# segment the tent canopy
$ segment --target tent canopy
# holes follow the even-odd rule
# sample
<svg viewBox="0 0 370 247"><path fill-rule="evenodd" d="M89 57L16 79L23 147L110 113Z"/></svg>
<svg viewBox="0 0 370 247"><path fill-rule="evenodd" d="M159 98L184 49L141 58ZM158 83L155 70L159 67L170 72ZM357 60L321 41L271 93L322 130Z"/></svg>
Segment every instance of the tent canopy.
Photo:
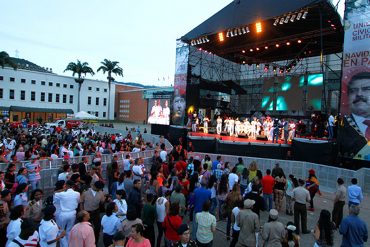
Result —
<svg viewBox="0 0 370 247"><path fill-rule="evenodd" d="M74 118L79 119L97 119L99 118L95 116L84 111L81 111L77 113L74 116Z"/></svg>

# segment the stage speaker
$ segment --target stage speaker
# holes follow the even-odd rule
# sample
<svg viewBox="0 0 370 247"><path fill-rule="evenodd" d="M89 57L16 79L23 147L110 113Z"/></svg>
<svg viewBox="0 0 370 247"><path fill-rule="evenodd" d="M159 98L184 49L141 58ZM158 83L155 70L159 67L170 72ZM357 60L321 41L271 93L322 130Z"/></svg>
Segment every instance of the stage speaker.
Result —
<svg viewBox="0 0 370 247"><path fill-rule="evenodd" d="M228 136L228 133L226 131L222 131L220 135L224 136Z"/></svg>
<svg viewBox="0 0 370 247"><path fill-rule="evenodd" d="M267 136L263 135L257 135L256 138L257 140L266 141L268 140Z"/></svg>
<svg viewBox="0 0 370 247"><path fill-rule="evenodd" d="M241 133L237 136L240 138L248 138L248 135L245 133Z"/></svg>
<svg viewBox="0 0 370 247"><path fill-rule="evenodd" d="M208 133L211 134L216 134L216 128L212 127L210 129L209 127Z"/></svg>

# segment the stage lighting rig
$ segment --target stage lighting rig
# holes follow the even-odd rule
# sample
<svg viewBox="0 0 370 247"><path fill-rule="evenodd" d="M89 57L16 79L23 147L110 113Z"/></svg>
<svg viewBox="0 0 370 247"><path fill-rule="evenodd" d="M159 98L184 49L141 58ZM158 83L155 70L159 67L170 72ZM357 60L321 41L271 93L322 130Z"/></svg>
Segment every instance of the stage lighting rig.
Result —
<svg viewBox="0 0 370 247"><path fill-rule="evenodd" d="M302 19L306 19L308 14L308 10L302 10L300 11L299 11L283 15L284 16L279 16L275 18L273 25L276 26L279 24L281 25L286 24L290 23L288 22L292 22L292 23L297 20L298 21Z"/></svg>
<svg viewBox="0 0 370 247"><path fill-rule="evenodd" d="M250 32L249 27L238 27L240 28L228 29L226 35L227 38L232 37L238 36L246 34Z"/></svg>
<svg viewBox="0 0 370 247"><path fill-rule="evenodd" d="M195 39L191 40L191 43L189 43L193 46L194 46L210 42L209 38L206 36L202 36L202 37Z"/></svg>

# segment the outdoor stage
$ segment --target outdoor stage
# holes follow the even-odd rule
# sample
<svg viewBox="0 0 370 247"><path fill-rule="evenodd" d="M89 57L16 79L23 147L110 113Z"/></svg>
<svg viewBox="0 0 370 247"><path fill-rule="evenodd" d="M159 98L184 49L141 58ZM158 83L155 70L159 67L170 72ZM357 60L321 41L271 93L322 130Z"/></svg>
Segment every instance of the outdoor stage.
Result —
<svg viewBox="0 0 370 247"><path fill-rule="evenodd" d="M207 134L200 132L188 132L187 137L187 141L192 143L196 152L215 153L233 155L255 157L274 159L291 159L331 165L335 162L337 146L336 142L332 141L306 138L295 138L293 141L286 144L281 140L277 143L273 143L268 140L257 140L250 138L244 138L212 134Z"/></svg>

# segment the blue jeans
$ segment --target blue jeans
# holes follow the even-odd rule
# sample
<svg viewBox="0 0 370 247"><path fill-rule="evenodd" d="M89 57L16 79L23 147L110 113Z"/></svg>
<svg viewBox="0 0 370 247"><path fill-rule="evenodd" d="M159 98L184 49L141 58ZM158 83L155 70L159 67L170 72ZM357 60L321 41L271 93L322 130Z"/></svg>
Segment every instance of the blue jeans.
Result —
<svg viewBox="0 0 370 247"><path fill-rule="evenodd" d="M329 137L327 138L332 139L333 139L334 135L333 130L333 126L328 126Z"/></svg>
<svg viewBox="0 0 370 247"><path fill-rule="evenodd" d="M197 212L193 211L193 216L192 227L191 236L192 240L196 241L197 224L196 219L196 213Z"/></svg>
<svg viewBox="0 0 370 247"><path fill-rule="evenodd" d="M217 198L215 197L216 198L211 198L211 207L209 212L213 215L216 215L215 210L217 207Z"/></svg>
<svg viewBox="0 0 370 247"><path fill-rule="evenodd" d="M269 211L272 209L273 195L271 194L263 194L264 203L265 205L265 209Z"/></svg>

